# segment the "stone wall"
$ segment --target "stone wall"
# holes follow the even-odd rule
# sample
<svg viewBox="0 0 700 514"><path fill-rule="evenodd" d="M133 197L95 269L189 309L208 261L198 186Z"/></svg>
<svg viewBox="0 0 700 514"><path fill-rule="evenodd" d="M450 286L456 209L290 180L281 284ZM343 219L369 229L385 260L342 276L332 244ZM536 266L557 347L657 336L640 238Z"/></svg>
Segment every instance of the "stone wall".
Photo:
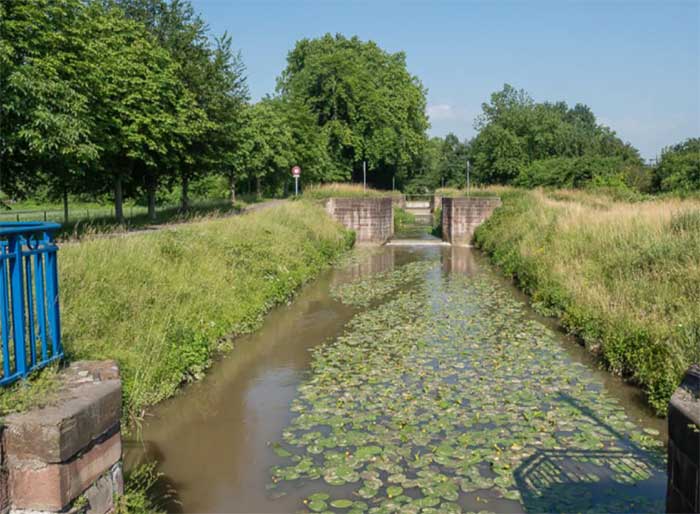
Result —
<svg viewBox="0 0 700 514"><path fill-rule="evenodd" d="M496 208L501 205L500 198L492 197L472 197L450 198L446 197L442 199L442 224L443 240L447 241L453 244L468 244L471 240L475 230L483 221L487 219Z"/></svg>
<svg viewBox="0 0 700 514"><path fill-rule="evenodd" d="M347 228L356 231L356 241L360 243L375 243L382 244L392 237L394 228L392 198L331 198L326 203L326 210L333 218Z"/></svg>
<svg viewBox="0 0 700 514"><path fill-rule="evenodd" d="M117 365L112 361L83 361L75 363L60 373L56 396L48 406L6 416L3 420L1 441L3 472L0 476L0 506L4 506L3 512L56 512L68 510L73 506L90 514L103 514L114 509L114 499L124 493L121 463L122 453L120 430L121 402L121 385Z"/></svg>
<svg viewBox="0 0 700 514"><path fill-rule="evenodd" d="M681 385L673 395L669 405L668 420L669 435L668 448L668 474L667 503L666 510L670 513L700 513L700 365L695 364L688 370Z"/></svg>

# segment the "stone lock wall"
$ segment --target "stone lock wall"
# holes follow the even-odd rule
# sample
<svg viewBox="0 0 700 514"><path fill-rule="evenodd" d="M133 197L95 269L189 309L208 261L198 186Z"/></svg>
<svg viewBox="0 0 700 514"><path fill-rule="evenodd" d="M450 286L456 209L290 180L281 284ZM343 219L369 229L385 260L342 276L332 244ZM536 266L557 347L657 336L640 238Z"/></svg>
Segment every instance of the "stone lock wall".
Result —
<svg viewBox="0 0 700 514"><path fill-rule="evenodd" d="M326 203L326 210L333 218L347 228L356 231L356 241L360 243L375 243L382 244L393 236L394 230L392 198L331 198Z"/></svg>
<svg viewBox="0 0 700 514"><path fill-rule="evenodd" d="M691 366L686 374L680 387L675 391L669 404L668 421L669 436L668 447L668 463L667 512L672 513L700 513L700 364Z"/></svg>
<svg viewBox="0 0 700 514"><path fill-rule="evenodd" d="M49 406L7 416L3 419L1 442L3 471L0 475L0 513L12 512L58 512L72 509L93 514L103 514L114 509L114 498L123 494L122 451L120 432L121 400L121 383L115 361L82 361L73 364L59 374L59 387L57 396Z"/></svg>
<svg viewBox="0 0 700 514"><path fill-rule="evenodd" d="M442 224L443 240L447 241L453 244L468 244L472 239L475 229L484 221L488 218L497 207L501 205L500 198L479 197L461 198L452 198L446 197L442 199Z"/></svg>

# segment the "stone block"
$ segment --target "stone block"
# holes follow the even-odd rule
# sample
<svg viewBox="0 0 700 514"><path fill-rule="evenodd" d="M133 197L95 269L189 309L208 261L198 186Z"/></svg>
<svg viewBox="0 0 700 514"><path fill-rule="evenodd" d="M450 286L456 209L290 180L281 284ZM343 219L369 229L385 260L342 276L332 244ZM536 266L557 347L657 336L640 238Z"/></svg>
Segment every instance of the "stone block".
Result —
<svg viewBox="0 0 700 514"><path fill-rule="evenodd" d="M64 463L47 463L31 460L14 464L10 469L9 482L13 508L20 509L57 512L63 509L78 496L90 488L97 480L121 460L121 438L118 432L107 439L94 445L86 452ZM100 496L105 492L101 489L93 494Z"/></svg>
<svg viewBox="0 0 700 514"><path fill-rule="evenodd" d="M111 430L115 430L118 426L121 412L121 386L115 366L100 366L96 363L84 363L67 369L64 385L55 404L39 409L7 416L4 421L6 426L3 438L8 462L12 466L16 460L36 460L45 463L58 463L67 461L90 444L94 440Z"/></svg>
<svg viewBox="0 0 700 514"><path fill-rule="evenodd" d="M673 395L669 404L668 423L669 432L668 455L668 465L667 512L677 513L684 512L700 513L700 365L693 365L686 374L680 386Z"/></svg>

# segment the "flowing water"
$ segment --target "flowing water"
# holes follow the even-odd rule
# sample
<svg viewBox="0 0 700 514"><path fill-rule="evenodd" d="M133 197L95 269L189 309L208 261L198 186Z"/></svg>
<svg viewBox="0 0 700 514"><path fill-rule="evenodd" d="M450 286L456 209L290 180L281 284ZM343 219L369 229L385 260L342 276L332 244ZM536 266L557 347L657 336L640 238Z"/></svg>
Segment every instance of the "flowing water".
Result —
<svg viewBox="0 0 700 514"><path fill-rule="evenodd" d="M154 459L175 496L167 508L188 512L455 512L662 511L665 492L665 473L662 452L663 424L642 406L638 391L599 369L585 350L557 331L556 326L534 314L517 291L498 276L474 249L455 247L388 247L356 250L351 259L304 287L290 304L273 309L257 333L237 339L234 350L218 361L206 378L156 408L144 424L139 440L127 444L127 466Z"/></svg>

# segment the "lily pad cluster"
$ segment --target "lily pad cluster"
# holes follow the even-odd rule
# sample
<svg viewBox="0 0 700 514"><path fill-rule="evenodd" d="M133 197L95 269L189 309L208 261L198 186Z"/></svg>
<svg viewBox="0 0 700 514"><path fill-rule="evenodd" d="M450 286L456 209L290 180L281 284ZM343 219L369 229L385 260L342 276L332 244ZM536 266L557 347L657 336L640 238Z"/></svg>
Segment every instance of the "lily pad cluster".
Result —
<svg viewBox="0 0 700 514"><path fill-rule="evenodd" d="M436 262L418 262L338 288L337 297L355 305L367 305L393 291L383 303L353 317L341 337L314 350L311 376L301 387L291 407L296 416L273 448L284 462L271 470L273 487L284 490L296 486L313 491L299 508L307 512L410 512L526 511L530 512L663 511L665 477L660 442L629 419L617 401L606 393L585 366L572 362L547 326L528 318L525 308L487 272L474 276L440 274Z"/></svg>
<svg viewBox="0 0 700 514"><path fill-rule="evenodd" d="M338 285L331 289L331 296L349 305L365 307L376 301L385 297L390 293L425 276L428 270L436 267L436 261L415 261L404 265L394 270L376 273L362 279Z"/></svg>

